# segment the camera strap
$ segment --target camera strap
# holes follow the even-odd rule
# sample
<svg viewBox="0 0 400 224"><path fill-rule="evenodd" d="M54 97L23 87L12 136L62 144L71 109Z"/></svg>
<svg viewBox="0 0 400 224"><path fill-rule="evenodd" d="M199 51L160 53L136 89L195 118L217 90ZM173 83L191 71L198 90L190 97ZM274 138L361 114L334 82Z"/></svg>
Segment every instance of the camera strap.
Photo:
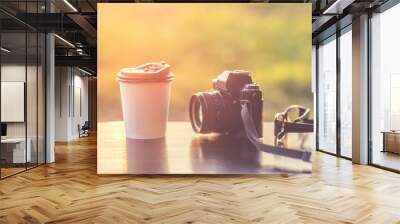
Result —
<svg viewBox="0 0 400 224"><path fill-rule="evenodd" d="M249 101L241 100L241 115L247 137L254 146L259 150L265 152L297 159L300 159L304 161L309 162L311 157L311 151L303 151L292 149L265 144L257 137L257 133L256 128L254 124L253 119L249 110L250 106L251 106Z"/></svg>

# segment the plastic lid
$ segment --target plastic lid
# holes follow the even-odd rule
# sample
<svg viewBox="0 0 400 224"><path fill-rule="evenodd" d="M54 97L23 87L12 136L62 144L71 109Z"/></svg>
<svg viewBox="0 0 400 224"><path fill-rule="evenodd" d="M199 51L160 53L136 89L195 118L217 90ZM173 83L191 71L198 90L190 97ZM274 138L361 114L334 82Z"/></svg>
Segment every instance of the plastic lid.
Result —
<svg viewBox="0 0 400 224"><path fill-rule="evenodd" d="M173 80L173 74L170 72L169 67L170 67L167 63L163 62L157 63L150 62L152 63L148 63L132 68L126 68L122 69L118 75L118 79L119 81L128 82L152 82L169 81Z"/></svg>

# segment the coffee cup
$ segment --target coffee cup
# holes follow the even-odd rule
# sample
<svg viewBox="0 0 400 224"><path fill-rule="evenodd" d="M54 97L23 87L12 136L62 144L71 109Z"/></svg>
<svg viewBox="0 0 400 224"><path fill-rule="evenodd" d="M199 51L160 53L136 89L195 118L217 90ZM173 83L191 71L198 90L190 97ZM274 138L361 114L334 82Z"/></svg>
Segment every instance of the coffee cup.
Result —
<svg viewBox="0 0 400 224"><path fill-rule="evenodd" d="M126 137L133 139L157 139L165 137L167 124L171 89L171 83L173 79L173 75L169 69L169 65L163 62L158 63L148 63L132 68L123 68L118 74L117 80L119 81L120 86L121 100Z"/></svg>

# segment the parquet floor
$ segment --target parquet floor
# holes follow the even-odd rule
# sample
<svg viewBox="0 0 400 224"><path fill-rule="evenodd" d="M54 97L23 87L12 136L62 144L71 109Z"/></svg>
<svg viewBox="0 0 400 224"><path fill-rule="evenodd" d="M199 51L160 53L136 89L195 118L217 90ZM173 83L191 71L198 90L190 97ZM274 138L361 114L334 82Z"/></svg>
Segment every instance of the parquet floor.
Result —
<svg viewBox="0 0 400 224"><path fill-rule="evenodd" d="M4 180L0 181L0 223L172 223L381 223L400 223L400 175L368 166L352 165L349 161L337 158L321 153L316 153L314 157L313 175L275 176L249 176L245 175L231 176L96 176L96 141L93 137L67 144L57 144L56 164L43 166Z"/></svg>

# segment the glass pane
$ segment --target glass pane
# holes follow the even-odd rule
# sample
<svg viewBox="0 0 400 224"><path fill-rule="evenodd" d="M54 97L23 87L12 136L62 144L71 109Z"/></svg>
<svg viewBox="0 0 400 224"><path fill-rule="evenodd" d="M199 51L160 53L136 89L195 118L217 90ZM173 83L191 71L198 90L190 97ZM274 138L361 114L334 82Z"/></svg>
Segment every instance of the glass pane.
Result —
<svg viewBox="0 0 400 224"><path fill-rule="evenodd" d="M26 32L3 32L1 35L1 83L1 114L2 134L1 145L2 177L8 176L24 170L26 165L26 160L30 161L31 156L31 151L25 148L30 145L26 143L26 130L25 107L26 81Z"/></svg>
<svg viewBox="0 0 400 224"><path fill-rule="evenodd" d="M320 150L326 151L332 153L336 153L336 42L335 37L332 37L332 40L326 43L319 46L318 51L318 119L319 117L318 126L318 146Z"/></svg>
<svg viewBox="0 0 400 224"><path fill-rule="evenodd" d="M38 39L38 163L41 164L45 163L45 56L46 58L45 49L45 35L39 32Z"/></svg>
<svg viewBox="0 0 400 224"><path fill-rule="evenodd" d="M28 32L27 35L27 70L27 93L26 97L27 109L27 134L28 150L30 147L30 161L28 163L28 168L33 167L37 165L38 155L37 151L38 149L37 135L38 129L38 109L37 105L38 91L37 85L38 81L38 69L37 65L38 61L38 48L37 50L38 42L38 37L36 32Z"/></svg>
<svg viewBox="0 0 400 224"><path fill-rule="evenodd" d="M371 127L372 139L372 163L394 169L400 170L400 107L399 103L400 87L400 65L399 61L400 43L399 45L400 34L398 31L398 23L400 20L400 5L396 5L390 9L380 14L375 15L372 19L372 53L371 102L371 119L372 123Z"/></svg>
<svg viewBox="0 0 400 224"><path fill-rule="evenodd" d="M340 145L341 155L351 158L352 156L352 34L351 30L341 35L340 40L340 98L340 110L341 132L340 140L341 146Z"/></svg>

